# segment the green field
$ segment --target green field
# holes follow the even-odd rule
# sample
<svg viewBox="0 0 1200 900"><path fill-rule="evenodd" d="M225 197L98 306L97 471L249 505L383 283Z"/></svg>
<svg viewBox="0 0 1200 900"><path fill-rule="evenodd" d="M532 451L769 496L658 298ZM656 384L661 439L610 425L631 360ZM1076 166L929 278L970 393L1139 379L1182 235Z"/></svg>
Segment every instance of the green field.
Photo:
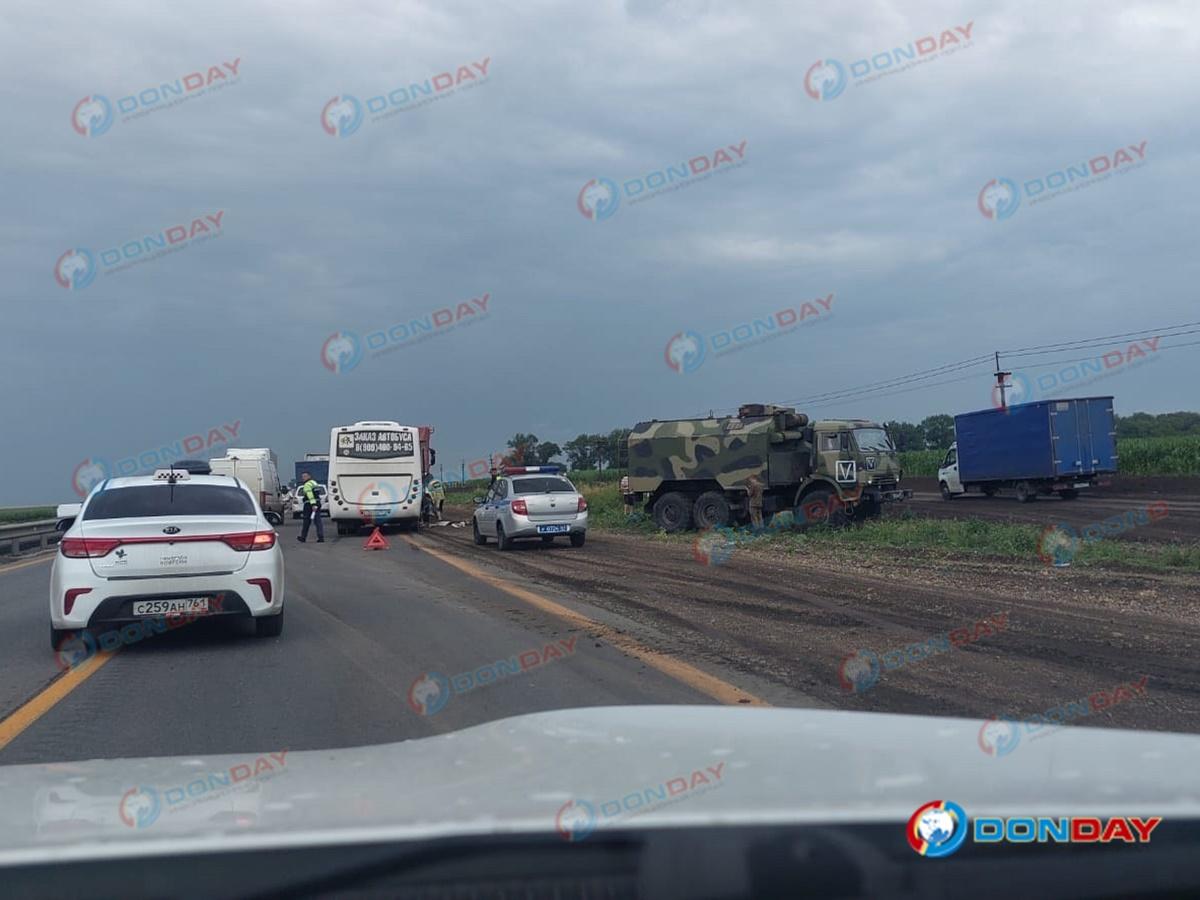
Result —
<svg viewBox="0 0 1200 900"><path fill-rule="evenodd" d="M736 547L768 548L783 555L802 553L808 547L899 550L932 558L1001 558L1043 565L1037 548L1044 529L1040 526L988 522L981 520L929 519L910 513L902 516L885 518L847 529L813 528L804 532L784 531L756 536L743 532L735 536ZM1102 566L1165 571L1200 572L1200 547L1151 545L1117 540L1105 540L1080 544L1073 566ZM665 536L640 512L628 520L615 482L580 485L589 505L590 526L603 530L645 534L657 539L690 543L696 540L696 532Z"/></svg>
<svg viewBox="0 0 1200 900"><path fill-rule="evenodd" d="M1167 437L1133 438L1118 438L1117 445L1119 460L1117 473L1135 475L1200 475L1200 436L1172 436ZM903 471L906 476L935 476L946 451L938 450L907 451L900 454Z"/></svg>
<svg viewBox="0 0 1200 900"><path fill-rule="evenodd" d="M56 513L56 507L29 507L6 509L0 509L0 524L14 524L45 519L54 518Z"/></svg>

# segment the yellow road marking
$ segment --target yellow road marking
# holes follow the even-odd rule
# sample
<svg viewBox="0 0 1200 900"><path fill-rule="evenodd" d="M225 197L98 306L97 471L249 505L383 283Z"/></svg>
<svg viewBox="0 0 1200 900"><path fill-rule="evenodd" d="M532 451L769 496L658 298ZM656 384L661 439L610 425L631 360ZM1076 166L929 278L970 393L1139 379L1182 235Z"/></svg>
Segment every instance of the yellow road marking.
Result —
<svg viewBox="0 0 1200 900"><path fill-rule="evenodd" d="M547 598L488 573L463 560L405 537L406 542L465 573L558 618L587 631L671 677L723 703L733 705L770 706L768 702L721 679L673 657L645 646L608 625L603 624Z"/></svg>
<svg viewBox="0 0 1200 900"><path fill-rule="evenodd" d="M2 749L106 664L119 650L101 651L65 673L9 716L0 722L0 751Z"/></svg>
<svg viewBox="0 0 1200 900"><path fill-rule="evenodd" d="M26 562L13 564L0 565L0 575L13 571L53 560L54 553L48 553L40 557Z"/></svg>

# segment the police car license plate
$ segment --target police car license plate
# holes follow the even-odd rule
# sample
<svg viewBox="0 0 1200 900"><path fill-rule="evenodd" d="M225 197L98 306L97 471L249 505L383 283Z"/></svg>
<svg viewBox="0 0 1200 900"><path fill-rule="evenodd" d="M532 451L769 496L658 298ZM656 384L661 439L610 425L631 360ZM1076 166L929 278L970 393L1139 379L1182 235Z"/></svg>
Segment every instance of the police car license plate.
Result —
<svg viewBox="0 0 1200 900"><path fill-rule="evenodd" d="M134 601L132 610L134 615L162 615L174 613L205 613L209 611L209 597L193 597L143 601Z"/></svg>
<svg viewBox="0 0 1200 900"><path fill-rule="evenodd" d="M536 527L539 534L545 534L568 533L570 530L570 526L565 524L557 525L540 525Z"/></svg>

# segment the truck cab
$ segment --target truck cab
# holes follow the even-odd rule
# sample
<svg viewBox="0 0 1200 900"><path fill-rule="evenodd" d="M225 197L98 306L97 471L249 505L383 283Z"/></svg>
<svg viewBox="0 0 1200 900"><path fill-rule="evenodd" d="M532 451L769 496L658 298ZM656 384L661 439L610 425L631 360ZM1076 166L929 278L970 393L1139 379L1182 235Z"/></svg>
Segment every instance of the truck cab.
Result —
<svg viewBox="0 0 1200 900"><path fill-rule="evenodd" d="M937 472L939 488L944 499L949 499L954 496L965 493L959 474L957 448L956 441L950 447Z"/></svg>

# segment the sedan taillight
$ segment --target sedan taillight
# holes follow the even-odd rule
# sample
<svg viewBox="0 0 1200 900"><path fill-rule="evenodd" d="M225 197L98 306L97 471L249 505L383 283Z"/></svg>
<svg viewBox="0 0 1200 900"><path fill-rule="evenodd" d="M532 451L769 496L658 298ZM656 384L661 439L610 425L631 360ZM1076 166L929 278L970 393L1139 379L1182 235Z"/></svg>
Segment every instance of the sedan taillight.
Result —
<svg viewBox="0 0 1200 900"><path fill-rule="evenodd" d="M105 538L77 538L63 538L60 542L60 551L63 556L70 558L102 558L121 544L121 539Z"/></svg>
<svg viewBox="0 0 1200 900"><path fill-rule="evenodd" d="M270 549L276 544L276 533L272 531L260 531L256 532L224 535L220 538L235 551L244 552Z"/></svg>
<svg viewBox="0 0 1200 900"><path fill-rule="evenodd" d="M583 512L587 510L587 503L585 499L581 496L578 500L577 509L577 513Z"/></svg>
<svg viewBox="0 0 1200 900"><path fill-rule="evenodd" d="M525 499L514 499L511 504L511 509L514 514L524 515L528 515L527 504Z"/></svg>

